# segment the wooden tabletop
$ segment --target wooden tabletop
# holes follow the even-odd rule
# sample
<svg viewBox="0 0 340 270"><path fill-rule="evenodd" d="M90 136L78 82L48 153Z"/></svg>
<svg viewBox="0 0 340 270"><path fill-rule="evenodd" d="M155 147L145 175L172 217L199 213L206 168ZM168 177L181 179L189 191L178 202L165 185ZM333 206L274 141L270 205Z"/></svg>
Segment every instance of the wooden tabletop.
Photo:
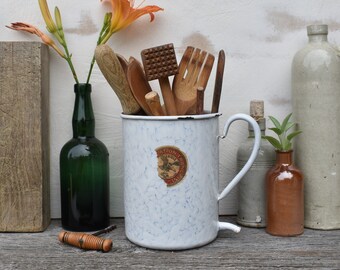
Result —
<svg viewBox="0 0 340 270"><path fill-rule="evenodd" d="M60 220L53 220L47 230L42 233L0 233L0 269L10 270L15 269L90 269L277 269L340 269L340 230L327 231L313 230L306 229L303 235L296 237L276 237L269 235L262 229L254 229L243 227L239 234L228 231L220 232L217 239L213 242L203 247L190 250L173 252L152 250L136 246L127 240L124 233L124 219L112 219L112 223L117 225L117 229L108 233L102 237L113 239L113 249L107 253L92 251L85 251L61 243L56 239L61 229ZM222 220L235 222L234 217L223 217Z"/></svg>

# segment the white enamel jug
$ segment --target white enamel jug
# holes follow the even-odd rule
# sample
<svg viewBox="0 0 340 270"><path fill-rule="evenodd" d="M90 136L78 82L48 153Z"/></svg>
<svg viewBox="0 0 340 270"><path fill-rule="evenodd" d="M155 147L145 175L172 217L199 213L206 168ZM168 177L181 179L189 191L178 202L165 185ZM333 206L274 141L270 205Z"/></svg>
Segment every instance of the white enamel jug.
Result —
<svg viewBox="0 0 340 270"><path fill-rule="evenodd" d="M232 224L218 221L218 202L227 195L232 188L239 182L252 165L259 151L261 134L259 127L252 117L244 114L235 114L228 119L225 125L223 135L219 136L219 125L218 121L220 114L209 114L186 116L165 116L157 117L129 115L121 115L123 122L124 160L124 188L125 222L126 237L132 242L143 247L156 249L173 250L187 249L202 246L214 240L217 236L219 230L228 229L239 232L241 228ZM255 137L253 151L247 163L223 191L220 195L218 190L219 172L219 140L225 137L232 122L243 119L253 126Z"/></svg>

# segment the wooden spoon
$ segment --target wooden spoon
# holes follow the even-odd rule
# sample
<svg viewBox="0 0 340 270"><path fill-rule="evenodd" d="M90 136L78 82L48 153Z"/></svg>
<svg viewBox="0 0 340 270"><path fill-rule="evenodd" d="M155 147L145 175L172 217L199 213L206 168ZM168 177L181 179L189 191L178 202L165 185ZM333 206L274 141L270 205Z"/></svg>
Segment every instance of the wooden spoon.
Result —
<svg viewBox="0 0 340 270"><path fill-rule="evenodd" d="M152 91L152 90L149 83L146 78L142 67L140 62L136 59L134 57L130 57L129 62L127 69L127 79L133 95L135 99L138 103L143 109L146 113L148 115L153 115L145 99L145 95L150 92Z"/></svg>
<svg viewBox="0 0 340 270"><path fill-rule="evenodd" d="M127 62L126 58L119 54L116 54L117 57L122 67L125 74L127 75L128 64L128 60Z"/></svg>
<svg viewBox="0 0 340 270"><path fill-rule="evenodd" d="M184 115L188 113L196 113L197 90L199 86L205 89L213 66L214 60L214 56L206 52L199 49L188 46L183 56L179 65L179 72L175 75L173 83L173 89L175 97L177 112L180 115Z"/></svg>
<svg viewBox="0 0 340 270"><path fill-rule="evenodd" d="M142 109L138 103L135 99L132 93L126 77L125 73L119 60L117 56L113 51L107 44L97 46L95 53L95 58L98 65L101 71L109 84L115 92L121 104L124 114L141 114Z"/></svg>

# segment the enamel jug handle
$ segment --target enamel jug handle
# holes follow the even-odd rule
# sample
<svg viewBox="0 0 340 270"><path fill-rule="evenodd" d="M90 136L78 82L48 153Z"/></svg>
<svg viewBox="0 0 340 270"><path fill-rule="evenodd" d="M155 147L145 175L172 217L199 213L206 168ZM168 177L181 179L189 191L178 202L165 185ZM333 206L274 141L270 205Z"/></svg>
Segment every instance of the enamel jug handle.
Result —
<svg viewBox="0 0 340 270"><path fill-rule="evenodd" d="M241 120L247 121L252 127L253 128L255 137L254 142L253 149L250 156L248 160L244 166L221 193L218 198L218 200L220 200L226 196L238 183L251 167L257 156L260 148L261 136L261 131L257 123L253 118L248 115L240 113L241 114L236 114L230 117L227 121L224 127L223 135L221 137L222 139L225 138L228 132L230 126L234 121Z"/></svg>
<svg viewBox="0 0 340 270"><path fill-rule="evenodd" d="M255 136L253 148L252 152L248 160L244 166L226 187L218 197L218 200L220 200L226 196L238 183L251 167L257 156L260 148L261 136L261 131L257 123L253 118L248 115L244 114L235 114L228 119L225 125L224 129L223 134L220 138L225 138L230 126L234 121L241 120L247 121L253 128ZM233 224L225 222L218 222L218 226L219 230L223 230L228 229L238 233L241 229L241 228Z"/></svg>

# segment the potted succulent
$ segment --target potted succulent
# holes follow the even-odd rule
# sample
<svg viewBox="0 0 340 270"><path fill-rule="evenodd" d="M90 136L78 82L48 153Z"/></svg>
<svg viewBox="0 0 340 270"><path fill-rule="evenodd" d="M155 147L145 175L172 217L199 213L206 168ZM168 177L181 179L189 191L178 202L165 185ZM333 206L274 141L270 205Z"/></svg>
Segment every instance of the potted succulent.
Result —
<svg viewBox="0 0 340 270"><path fill-rule="evenodd" d="M263 136L276 148L276 165L267 172L266 177L267 214L267 226L266 231L270 234L280 236L293 236L302 234L304 226L304 207L303 176L300 170L295 167L293 163L293 157L292 140L295 136L299 135L302 131L292 129L297 125L289 120L293 113L289 113L281 123L273 116L268 117L275 126L270 129L277 135L277 139L271 136Z"/></svg>

